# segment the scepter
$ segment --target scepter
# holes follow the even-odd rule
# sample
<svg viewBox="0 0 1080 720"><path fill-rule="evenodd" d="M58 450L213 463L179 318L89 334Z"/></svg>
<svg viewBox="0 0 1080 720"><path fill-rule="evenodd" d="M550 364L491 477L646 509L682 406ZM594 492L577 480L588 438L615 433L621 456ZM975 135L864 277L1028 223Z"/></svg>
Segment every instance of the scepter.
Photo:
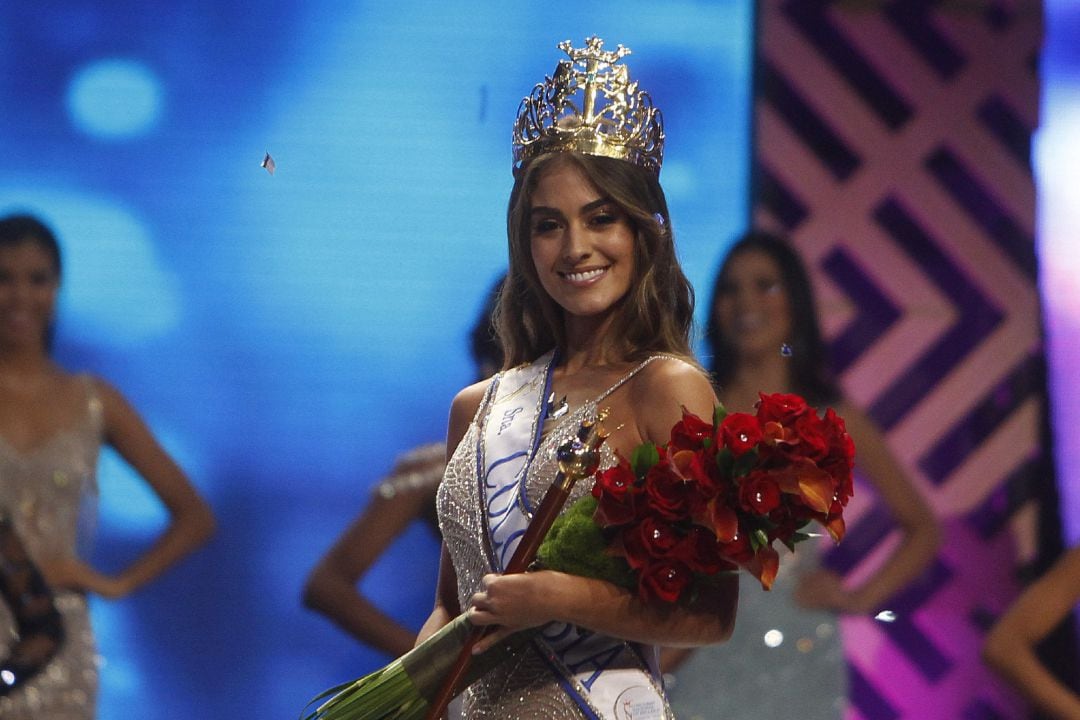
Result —
<svg viewBox="0 0 1080 720"><path fill-rule="evenodd" d="M599 411L596 421L583 420L575 437L558 447L556 455L559 470L502 574L514 574L526 571L535 559L538 549L568 498L571 490L578 480L594 474L600 465L600 447L609 435L601 425L608 413L607 408ZM459 654L444 679L425 716L425 720L438 720L456 694L457 688L472 659L472 649L478 641L492 632L497 626L473 626Z"/></svg>

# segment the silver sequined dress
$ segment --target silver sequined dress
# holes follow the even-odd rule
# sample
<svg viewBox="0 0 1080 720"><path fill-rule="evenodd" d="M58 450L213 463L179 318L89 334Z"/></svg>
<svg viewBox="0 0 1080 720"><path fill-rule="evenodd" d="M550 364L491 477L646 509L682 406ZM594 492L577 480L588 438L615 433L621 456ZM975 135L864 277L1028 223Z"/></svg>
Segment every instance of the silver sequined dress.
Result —
<svg viewBox="0 0 1080 720"><path fill-rule="evenodd" d="M487 528L482 510L476 458L478 435L488 409L485 402L449 461L437 495L437 505L441 530L457 576L459 603L465 608L471 596L480 589L482 576L490 572L485 547ZM467 720L580 720L585 716L574 701L560 688L551 669L533 646L527 644L523 650L471 686L464 696L463 717ZM557 472L555 449L571 437L582 420L596 415L597 404L643 368L643 363L595 400L567 413L555 424L549 420L527 479L527 493L532 507L537 507ZM591 481L576 483L566 507L591 490ZM655 668L657 648L638 646L646 660ZM603 446L602 467L610 467L616 461L608 446ZM667 720L674 717L666 706L662 713Z"/></svg>
<svg viewBox="0 0 1080 720"><path fill-rule="evenodd" d="M38 563L48 559L72 556L96 509L97 489L95 471L102 435L102 409L89 378L83 381L87 392L86 411L75 425L57 432L42 444L24 453L17 451L0 436L0 504L8 509L13 519L15 528L31 557ZM56 596L56 603L63 619L65 640L60 651L41 673L0 700L0 717L4 720L88 720L94 717L98 678L96 649L85 596L63 591ZM8 607L0 601L0 657L6 657L15 629Z"/></svg>

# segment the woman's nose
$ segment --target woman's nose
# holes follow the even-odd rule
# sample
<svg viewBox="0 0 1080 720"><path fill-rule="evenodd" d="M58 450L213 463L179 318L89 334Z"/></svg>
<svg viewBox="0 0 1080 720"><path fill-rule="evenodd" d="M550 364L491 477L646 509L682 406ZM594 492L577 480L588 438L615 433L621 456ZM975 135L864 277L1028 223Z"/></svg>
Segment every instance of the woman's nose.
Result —
<svg viewBox="0 0 1080 720"><path fill-rule="evenodd" d="M591 253L591 249L587 241L586 234L581 228L577 228L572 225L567 228L564 238L563 251L564 260L571 262L579 262L589 257Z"/></svg>

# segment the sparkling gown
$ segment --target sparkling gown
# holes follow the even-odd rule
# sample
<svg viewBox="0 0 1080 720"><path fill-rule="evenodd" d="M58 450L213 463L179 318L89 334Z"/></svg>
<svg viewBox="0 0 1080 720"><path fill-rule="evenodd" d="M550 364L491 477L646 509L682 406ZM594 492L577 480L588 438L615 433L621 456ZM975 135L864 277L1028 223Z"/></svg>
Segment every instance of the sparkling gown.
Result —
<svg viewBox="0 0 1080 720"><path fill-rule="evenodd" d="M42 444L24 453L18 451L0 436L0 504L10 512L16 531L35 562L74 555L96 508L97 489L95 472L102 435L102 408L89 377L84 377L86 392L86 411L77 423L54 434ZM94 718L98 678L97 656L85 595L61 591L54 598L63 619L65 639L59 652L40 673L5 697L0 697L0 717L4 720L88 720ZM0 656L6 656L16 630L7 606L0 602Z"/></svg>
<svg viewBox="0 0 1080 720"><path fill-rule="evenodd" d="M436 498L441 530L457 576L460 605L464 608L473 594L479 590L482 576L490 572L485 549L487 528L481 509L475 452L481 425L488 410L484 404L449 461ZM463 717L469 720L579 720L586 717L578 706L559 686L551 669L534 646L526 645L520 652L475 683L464 693ZM550 418L545 424L544 434L527 479L527 492L533 507L537 507L557 472L555 449L571 437L584 418L595 417L597 405L645 366L641 365L593 401L567 413L555 423ZM654 672L657 665L657 647L635 645ZM566 506L590 492L592 482L582 481L575 485ZM602 467L609 467L615 463L614 454L604 445ZM669 707L663 707L658 717L668 720L674 718Z"/></svg>
<svg viewBox="0 0 1080 720"><path fill-rule="evenodd" d="M808 540L793 555L781 547L780 570L772 589L766 593L750 575L741 575L739 606L732 638L724 644L699 648L676 670L670 693L672 705L680 720L760 720L764 718L798 717L802 720L837 720L842 716L846 694L846 670L837 615L796 606L792 595L800 575L817 566L818 547Z"/></svg>

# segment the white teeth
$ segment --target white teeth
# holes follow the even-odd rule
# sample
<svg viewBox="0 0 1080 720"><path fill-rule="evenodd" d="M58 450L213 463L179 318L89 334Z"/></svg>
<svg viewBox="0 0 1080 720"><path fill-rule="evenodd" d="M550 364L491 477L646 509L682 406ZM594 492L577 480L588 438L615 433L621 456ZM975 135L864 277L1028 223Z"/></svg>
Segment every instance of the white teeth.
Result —
<svg viewBox="0 0 1080 720"><path fill-rule="evenodd" d="M565 273L565 277L572 282L584 282L600 276L606 271L606 268L598 268L600 269L591 270L583 272Z"/></svg>

